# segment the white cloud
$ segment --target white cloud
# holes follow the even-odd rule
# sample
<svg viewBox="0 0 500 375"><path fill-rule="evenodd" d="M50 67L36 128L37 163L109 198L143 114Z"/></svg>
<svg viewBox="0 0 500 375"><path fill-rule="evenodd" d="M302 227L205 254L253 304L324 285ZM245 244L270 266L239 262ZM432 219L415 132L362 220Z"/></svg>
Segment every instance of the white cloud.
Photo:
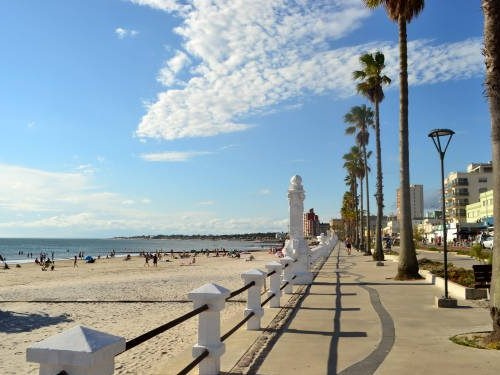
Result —
<svg viewBox="0 0 500 375"><path fill-rule="evenodd" d="M137 35L138 35L139 32L135 30L118 27L118 28L115 29L115 33L118 37L119 39L123 39L126 37L133 37Z"/></svg>
<svg viewBox="0 0 500 375"><path fill-rule="evenodd" d="M194 1L191 6L181 6L182 1L133 0L134 3L145 5L171 12L179 12L184 22L174 31L184 38L184 52L179 52L165 64L158 76L159 81L168 86L179 82L176 76L189 62L193 64L190 78L183 82L182 87L161 92L149 106L135 133L140 137L162 138L169 140L187 137L201 137L246 130L251 126L244 121L247 116L268 111L272 105L294 106L307 94L319 95L328 93L338 97L353 96L352 71L359 68L359 54L380 49L386 54L388 73L393 79L393 87L397 87L398 69L398 44L393 42L376 42L339 48L338 41L356 30L371 13L359 0L305 0L297 1L275 0L228 0ZM477 38L451 44L439 44L428 40L410 41L409 46L410 85L427 84L471 77L482 73L481 40Z"/></svg>
<svg viewBox="0 0 500 375"><path fill-rule="evenodd" d="M269 195L271 194L271 190L267 188L262 188L264 189L259 190L258 195Z"/></svg>
<svg viewBox="0 0 500 375"><path fill-rule="evenodd" d="M183 162L198 156L207 155L211 154L211 152L194 152L196 151L188 152L178 152L172 151L174 152L166 152L154 153L142 154L141 157L144 160L154 162Z"/></svg>
<svg viewBox="0 0 500 375"><path fill-rule="evenodd" d="M189 10L191 6L184 4L182 4L181 1L173 0L129 0L133 3L140 5L145 5L155 9L161 10L169 12L183 12Z"/></svg>
<svg viewBox="0 0 500 375"><path fill-rule="evenodd" d="M188 57L183 51L177 51L176 55L166 62L164 66L160 71L158 75L157 80L161 83L166 86L170 86L174 84L179 84L183 83L176 79L176 75L186 66L191 62Z"/></svg>
<svg viewBox="0 0 500 375"><path fill-rule="evenodd" d="M52 172L12 165L0 164L0 230L4 236L71 237L86 235L98 236L100 235L111 236L119 234L150 233L234 233L274 230L285 231L288 219L243 218L221 217L212 212L201 211L187 212L165 212L160 208L152 206L143 206L151 203L151 199L130 197L97 188L94 183L94 176L79 172L75 173ZM201 206L212 206L216 202L208 200L198 204Z"/></svg>

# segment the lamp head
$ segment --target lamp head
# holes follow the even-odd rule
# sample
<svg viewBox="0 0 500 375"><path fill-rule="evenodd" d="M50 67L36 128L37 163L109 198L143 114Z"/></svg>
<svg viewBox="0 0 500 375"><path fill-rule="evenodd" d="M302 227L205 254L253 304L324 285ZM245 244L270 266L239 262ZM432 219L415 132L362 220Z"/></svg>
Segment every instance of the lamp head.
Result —
<svg viewBox="0 0 500 375"><path fill-rule="evenodd" d="M446 151L450 142L452 137L455 133L453 130L449 129L433 129L428 135L433 141L434 145L435 145L437 150L439 153L441 158L443 158ZM448 137L445 143L445 145L444 150L441 143L441 137Z"/></svg>
<svg viewBox="0 0 500 375"><path fill-rule="evenodd" d="M445 136L451 136L455 134L455 133L453 130L449 129L433 129L428 135L429 137L434 138Z"/></svg>

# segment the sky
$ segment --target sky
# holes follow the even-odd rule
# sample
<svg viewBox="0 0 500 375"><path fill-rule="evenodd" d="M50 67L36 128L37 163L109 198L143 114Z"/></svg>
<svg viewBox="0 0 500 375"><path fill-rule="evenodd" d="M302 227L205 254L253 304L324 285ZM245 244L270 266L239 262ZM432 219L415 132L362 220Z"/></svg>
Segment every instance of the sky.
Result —
<svg viewBox="0 0 500 375"><path fill-rule="evenodd" d="M399 185L399 58L397 25L388 19L383 8L369 11L360 0L4 0L0 2L0 237L35 237L98 238L124 235L236 233L287 231L289 218L287 192L291 176L301 175L306 193L304 210L314 209L323 223L340 216L345 174L342 157L356 141L345 133L344 115L354 106L370 103L356 93L352 72L359 69L359 55L382 50L386 58L386 74L393 80L380 107L385 214L395 213L396 190ZM450 128L456 132L446 153L445 173L466 170L468 163L491 161L490 119L484 89L484 60L482 54L483 16L479 0L428 0L422 13L408 25L410 183L424 185L425 208L439 207L440 167L438 154L427 134L434 128ZM370 196L375 193L375 158L371 159ZM374 150L374 133L367 148ZM374 198L370 208L375 215Z"/></svg>

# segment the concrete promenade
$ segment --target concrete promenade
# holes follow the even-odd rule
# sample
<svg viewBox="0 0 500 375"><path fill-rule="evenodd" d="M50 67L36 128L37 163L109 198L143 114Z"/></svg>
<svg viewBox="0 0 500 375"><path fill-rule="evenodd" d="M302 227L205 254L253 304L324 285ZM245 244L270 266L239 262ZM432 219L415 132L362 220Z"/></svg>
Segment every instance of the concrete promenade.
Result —
<svg viewBox="0 0 500 375"><path fill-rule="evenodd" d="M276 337L263 348L252 365L246 368L247 373L266 375L291 374L388 374L496 374L500 374L500 352L466 347L452 343L448 338L459 333L486 331L492 328L487 309L469 301L459 301L458 309L438 309L434 307L434 296L441 296L441 291L434 286L421 281L399 282L392 279L397 269L397 262L386 261L384 267L377 267L371 258L355 251L349 257L339 244L318 273L311 287L304 288L296 310L276 333ZM242 367L234 367L229 373L244 372Z"/></svg>
<svg viewBox="0 0 500 375"><path fill-rule="evenodd" d="M387 260L384 266L377 266L370 256L365 256L355 250L349 257L342 245L338 245L319 271L311 286L295 286L294 294L282 299L281 309L268 309L262 321L262 329L258 331L241 330L226 342L226 351L221 360L223 374L291 375L296 374L354 374L358 375L427 374L451 375L466 374L496 375L500 373L500 351L476 349L455 344L449 340L451 336L462 333L487 331L492 328L488 310L476 302L460 301L457 309L437 309L434 305L434 297L443 295L438 288L424 281L410 281L402 282L393 280L398 264ZM189 356L180 356L177 365L188 363ZM164 373L175 373L175 367L171 362ZM231 327L235 322L226 322L227 327Z"/></svg>

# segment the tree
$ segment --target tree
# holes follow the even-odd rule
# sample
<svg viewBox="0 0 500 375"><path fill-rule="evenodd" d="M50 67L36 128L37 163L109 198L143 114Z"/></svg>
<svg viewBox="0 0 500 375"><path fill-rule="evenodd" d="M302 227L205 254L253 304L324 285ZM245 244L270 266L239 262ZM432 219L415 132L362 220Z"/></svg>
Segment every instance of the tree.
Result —
<svg viewBox="0 0 500 375"><path fill-rule="evenodd" d="M378 261L384 261L384 256L382 242L383 196L383 184L380 137L380 115L379 104L384 100L384 93L382 87L384 85L390 84L391 79L381 73L385 67L385 58L382 52L377 52L373 54L363 54L359 59L363 70L353 71L353 78L360 81L357 85L357 92L361 94L374 104L375 108L375 130L376 150L377 172L376 194L377 210L376 233L374 259Z"/></svg>
<svg viewBox="0 0 500 375"><path fill-rule="evenodd" d="M363 160L362 155L360 148L356 146L352 146L349 153L344 154L343 157L344 161L345 161L343 166L351 177L351 180L358 178L360 182L360 208L361 214L357 214L359 221L359 230L357 230L358 237L356 240L356 246L362 248L363 248L364 244L364 227L362 218L363 214L363 186L364 172L365 172ZM356 197L356 208L357 206L357 194Z"/></svg>
<svg viewBox="0 0 500 375"><path fill-rule="evenodd" d="M422 277L418 274L419 268L412 236L412 230L410 196L408 120L408 81L407 58L407 33L406 28L407 24L423 10L425 1L423 0L363 0L366 5L370 8L375 8L383 5L388 15L391 20L398 23L399 35L400 77L400 121L399 130L400 152L400 192L401 196L400 213L400 250L399 257L398 270L395 280L401 280L418 279Z"/></svg>
<svg viewBox="0 0 500 375"><path fill-rule="evenodd" d="M344 121L350 125L345 130L346 134L352 134L356 133L356 142L362 149L364 173L366 181L366 196L367 214L368 222L367 220L368 229L367 234L366 249L363 249L366 254L371 254L371 245L369 221L370 219L370 210L369 201L370 197L369 192L369 186L368 169L366 145L369 143L369 127L373 127L373 118L374 114L372 110L365 105L352 107L351 110L344 117ZM362 216L363 218L363 211Z"/></svg>
<svg viewBox="0 0 500 375"><path fill-rule="evenodd" d="M485 18L484 27L484 42L485 44L483 52L485 57L486 73L486 91L489 101L489 106L491 122L492 155L493 173L494 183L493 181L494 217L496 225L492 262L492 274L490 300L490 310L493 326L493 330L487 339L488 342L500 342L500 233L498 227L500 220L500 48L500 2L497 0L483 0L482 5Z"/></svg>
<svg viewBox="0 0 500 375"><path fill-rule="evenodd" d="M356 220L357 216L355 202L355 198L351 191L345 191L343 198L343 202L341 210L341 217L344 223L344 230L347 237L354 238L355 233Z"/></svg>
<svg viewBox="0 0 500 375"><path fill-rule="evenodd" d="M356 177L352 173L348 171L348 173L344 180L344 181L349 188L349 192L345 192L349 194L349 201L346 201L346 195L344 195L343 208L345 207L348 212L346 210L346 215L342 215L345 222L347 220L343 217L347 217L349 220L348 224L350 225L350 229L351 230L347 231L352 242L354 240L355 245L357 248L358 244L357 239L359 238L358 233L360 233L359 226L359 211L358 206L359 204L357 196L357 181Z"/></svg>

